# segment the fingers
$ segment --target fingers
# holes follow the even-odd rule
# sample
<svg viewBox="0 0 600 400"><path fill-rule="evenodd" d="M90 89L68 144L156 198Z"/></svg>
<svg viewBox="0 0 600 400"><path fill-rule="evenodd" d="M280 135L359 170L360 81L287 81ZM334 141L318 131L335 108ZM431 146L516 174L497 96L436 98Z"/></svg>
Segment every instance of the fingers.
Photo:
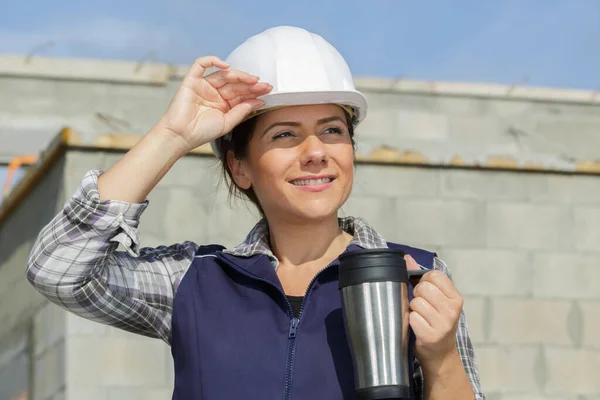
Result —
<svg viewBox="0 0 600 400"><path fill-rule="evenodd" d="M218 89L219 93L224 100L228 101L240 96L246 96L251 95L254 97L258 97L262 95L266 94L271 91L272 87L268 84L264 83L255 83L250 85L243 83L229 83Z"/></svg>
<svg viewBox="0 0 600 400"><path fill-rule="evenodd" d="M224 131L229 132L254 110L260 108L264 103L263 101L256 99L247 99L232 107L225 115L225 122Z"/></svg>
<svg viewBox="0 0 600 400"><path fill-rule="evenodd" d="M233 70L221 70L208 75L204 78L215 88L220 88L228 83L236 83L241 82L250 85L257 83L260 77L258 77L241 71Z"/></svg>
<svg viewBox="0 0 600 400"><path fill-rule="evenodd" d="M421 297L429 303L437 312L441 314L445 314L449 311L447 305L449 300L442 291L430 282L424 282L422 279L421 282L417 285L413 291L414 298Z"/></svg>
<svg viewBox="0 0 600 400"><path fill-rule="evenodd" d="M412 313L416 313L420 315L427 323L427 324L433 328L436 328L436 324L439 320L439 313L428 301L421 297L415 297L409 304Z"/></svg>
<svg viewBox="0 0 600 400"><path fill-rule="evenodd" d="M215 56L207 56L196 59L188 71L184 79L187 78L202 78L207 68L216 67L220 69L225 69L229 68L229 64L219 58Z"/></svg>
<svg viewBox="0 0 600 400"><path fill-rule="evenodd" d="M437 271L432 271L424 275L421 279L421 283L425 282L429 282L438 288L443 294L449 298L458 300L462 298L460 294L448 276L441 272L436 270Z"/></svg>
<svg viewBox="0 0 600 400"><path fill-rule="evenodd" d="M414 332L416 337L419 338L428 336L435 330L427 321L423 316L416 312L411 312L409 315L409 323Z"/></svg>

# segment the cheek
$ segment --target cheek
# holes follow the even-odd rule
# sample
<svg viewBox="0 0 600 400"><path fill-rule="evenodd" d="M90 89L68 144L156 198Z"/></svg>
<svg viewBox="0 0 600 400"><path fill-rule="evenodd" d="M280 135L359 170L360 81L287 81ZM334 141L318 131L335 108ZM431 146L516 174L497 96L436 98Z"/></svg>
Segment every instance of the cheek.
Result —
<svg viewBox="0 0 600 400"><path fill-rule="evenodd" d="M260 186L259 190L269 190L284 179L291 163L293 165L294 158L289 152L284 151L272 150L267 152L266 152L253 163L254 167L252 173L253 177L252 181L256 186Z"/></svg>
<svg viewBox="0 0 600 400"><path fill-rule="evenodd" d="M341 171L350 179L352 179L354 171L354 164L355 156L354 151L351 144L340 151L336 160Z"/></svg>

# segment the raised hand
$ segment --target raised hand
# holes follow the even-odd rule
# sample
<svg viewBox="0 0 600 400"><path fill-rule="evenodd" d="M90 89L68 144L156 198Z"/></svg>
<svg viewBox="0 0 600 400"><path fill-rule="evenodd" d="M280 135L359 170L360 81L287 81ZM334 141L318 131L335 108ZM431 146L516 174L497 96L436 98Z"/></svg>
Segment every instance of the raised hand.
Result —
<svg viewBox="0 0 600 400"><path fill-rule="evenodd" d="M272 86L267 83L258 82L260 78L241 71L229 70L229 65L214 55L197 59L189 70L160 122L163 128L183 139L190 150L213 140L229 132L254 110L262 106L263 102L256 98L271 92ZM204 77L206 69L216 66L219 70Z"/></svg>

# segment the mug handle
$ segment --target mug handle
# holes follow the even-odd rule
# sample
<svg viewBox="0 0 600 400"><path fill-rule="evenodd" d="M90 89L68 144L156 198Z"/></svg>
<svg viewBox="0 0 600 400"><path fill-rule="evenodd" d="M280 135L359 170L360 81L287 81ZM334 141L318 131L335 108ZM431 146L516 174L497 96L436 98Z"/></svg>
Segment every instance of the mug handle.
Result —
<svg viewBox="0 0 600 400"><path fill-rule="evenodd" d="M410 270L406 272L408 272L408 276L410 284L414 287L418 284L423 275L431 271L429 270Z"/></svg>

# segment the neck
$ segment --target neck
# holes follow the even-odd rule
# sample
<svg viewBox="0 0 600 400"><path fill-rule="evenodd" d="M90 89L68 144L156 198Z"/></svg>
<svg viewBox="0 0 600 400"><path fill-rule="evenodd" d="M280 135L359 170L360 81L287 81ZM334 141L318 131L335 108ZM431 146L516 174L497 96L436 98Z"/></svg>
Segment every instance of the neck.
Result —
<svg viewBox="0 0 600 400"><path fill-rule="evenodd" d="M269 219L269 228L271 249L280 262L290 265L299 265L325 259L329 262L334 259L345 250L353 237L339 228L337 215L323 220L298 222L274 219Z"/></svg>

